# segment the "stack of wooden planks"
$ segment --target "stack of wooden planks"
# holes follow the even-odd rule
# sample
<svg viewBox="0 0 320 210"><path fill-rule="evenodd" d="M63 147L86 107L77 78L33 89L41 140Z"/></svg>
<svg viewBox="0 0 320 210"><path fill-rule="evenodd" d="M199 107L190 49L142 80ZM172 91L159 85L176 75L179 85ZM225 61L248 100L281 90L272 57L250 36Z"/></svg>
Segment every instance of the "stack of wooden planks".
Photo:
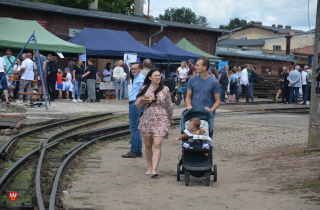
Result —
<svg viewBox="0 0 320 210"><path fill-rule="evenodd" d="M271 75L258 75L259 79L259 83L256 83L253 88L253 91L254 97L265 98L274 98L276 95L280 85L279 81L280 77L281 76Z"/></svg>

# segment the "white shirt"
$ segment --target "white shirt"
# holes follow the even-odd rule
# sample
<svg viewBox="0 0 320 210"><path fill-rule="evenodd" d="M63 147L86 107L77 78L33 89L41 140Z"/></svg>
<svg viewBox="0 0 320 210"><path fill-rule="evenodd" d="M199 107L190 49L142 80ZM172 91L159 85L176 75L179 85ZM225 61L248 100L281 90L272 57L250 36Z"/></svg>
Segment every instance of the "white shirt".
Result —
<svg viewBox="0 0 320 210"><path fill-rule="evenodd" d="M244 68L241 73L240 84L241 85L247 85L248 83L248 72L246 68Z"/></svg>
<svg viewBox="0 0 320 210"><path fill-rule="evenodd" d="M104 75L110 75L108 76L103 78L103 81L111 81L111 76L114 70L112 69L111 68L109 72L106 68L103 72Z"/></svg>
<svg viewBox="0 0 320 210"><path fill-rule="evenodd" d="M180 66L178 69L179 74L179 78L182 79L185 79L183 80L181 81L186 81L186 79L183 78L187 77L188 71L188 69L186 68L182 69Z"/></svg>
<svg viewBox="0 0 320 210"><path fill-rule="evenodd" d="M165 73L161 73L161 78L162 76L165 80Z"/></svg>
<svg viewBox="0 0 320 210"><path fill-rule="evenodd" d="M37 68L33 61L28 58L24 60L21 65L21 68L25 68L25 69L22 74L21 77L21 79L26 80L33 80L34 78L34 69L38 69Z"/></svg>
<svg viewBox="0 0 320 210"><path fill-rule="evenodd" d="M6 65L6 63L3 57L0 57L0 72L5 72L4 69L4 68Z"/></svg>
<svg viewBox="0 0 320 210"><path fill-rule="evenodd" d="M72 81L71 80L72 78L70 73L69 72L66 76L67 79L69 79L65 81L65 86L70 86Z"/></svg>
<svg viewBox="0 0 320 210"><path fill-rule="evenodd" d="M124 71L122 67L115 67L113 74L113 77L116 79L121 79L123 77Z"/></svg>
<svg viewBox="0 0 320 210"><path fill-rule="evenodd" d="M13 68L14 71L16 71L20 72L21 69L21 65L15 64Z"/></svg>
<svg viewBox="0 0 320 210"><path fill-rule="evenodd" d="M307 82L306 78L308 73L306 72L308 71L303 70L301 74L302 78L302 85L306 85L307 83Z"/></svg>

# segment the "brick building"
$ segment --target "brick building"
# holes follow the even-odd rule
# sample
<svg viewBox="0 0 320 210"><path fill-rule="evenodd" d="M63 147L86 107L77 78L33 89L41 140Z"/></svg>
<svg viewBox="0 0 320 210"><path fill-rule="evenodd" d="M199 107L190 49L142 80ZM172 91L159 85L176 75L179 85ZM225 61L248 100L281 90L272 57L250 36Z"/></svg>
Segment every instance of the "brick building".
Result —
<svg viewBox="0 0 320 210"><path fill-rule="evenodd" d="M80 31L85 27L126 31L138 41L147 46L152 45L165 36L175 43L177 42L184 37L197 47L210 54L216 54L216 41L223 33L229 33L229 31L220 29L199 26L175 22L151 19L149 20L146 18L138 16L132 16L99 11L78 9L43 3L18 0L0 0L0 16L26 20L36 20L44 25L48 31L65 40L69 40L76 33ZM99 71L105 67L106 62L110 60L103 59L99 59L98 66Z"/></svg>

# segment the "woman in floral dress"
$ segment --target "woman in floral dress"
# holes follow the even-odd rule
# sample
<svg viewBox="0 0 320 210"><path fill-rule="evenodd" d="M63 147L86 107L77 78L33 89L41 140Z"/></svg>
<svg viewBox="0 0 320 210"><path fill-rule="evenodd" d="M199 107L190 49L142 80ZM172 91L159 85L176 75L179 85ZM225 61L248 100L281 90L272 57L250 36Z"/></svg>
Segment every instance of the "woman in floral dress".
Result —
<svg viewBox="0 0 320 210"><path fill-rule="evenodd" d="M164 86L163 82L161 78L161 72L157 69L151 69L146 78L135 103L138 109L141 109L144 105L145 109L142 116L139 121L139 126L140 134L144 137L145 147L145 154L147 159L148 167L146 174L151 175L152 179L158 176L158 173L156 171L160 160L161 154L161 146L163 138L167 138L170 130L170 125L173 125L173 107L171 99L170 92L168 87ZM154 146L154 150L152 152L152 145Z"/></svg>

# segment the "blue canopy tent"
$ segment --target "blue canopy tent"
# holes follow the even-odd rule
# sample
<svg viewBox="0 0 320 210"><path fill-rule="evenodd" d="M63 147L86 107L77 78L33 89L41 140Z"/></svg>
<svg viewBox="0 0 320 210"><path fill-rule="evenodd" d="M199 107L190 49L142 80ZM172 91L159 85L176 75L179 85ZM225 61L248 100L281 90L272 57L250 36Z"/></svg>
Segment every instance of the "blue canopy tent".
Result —
<svg viewBox="0 0 320 210"><path fill-rule="evenodd" d="M194 59L195 61L200 57L202 57L202 55L195 54L187 51L177 46L172 42L165 36L163 38L154 45L149 48L159 51L167 55L165 60L172 61L186 61L190 59Z"/></svg>
<svg viewBox="0 0 320 210"><path fill-rule="evenodd" d="M78 45L86 46L86 55L92 57L106 57L106 56L110 58L115 57L123 57L125 53L137 53L137 56L141 58L147 58L159 60L167 60L166 54L163 53L145 46L136 40L126 31L118 31L106 29L85 28L73 38L68 41Z"/></svg>

